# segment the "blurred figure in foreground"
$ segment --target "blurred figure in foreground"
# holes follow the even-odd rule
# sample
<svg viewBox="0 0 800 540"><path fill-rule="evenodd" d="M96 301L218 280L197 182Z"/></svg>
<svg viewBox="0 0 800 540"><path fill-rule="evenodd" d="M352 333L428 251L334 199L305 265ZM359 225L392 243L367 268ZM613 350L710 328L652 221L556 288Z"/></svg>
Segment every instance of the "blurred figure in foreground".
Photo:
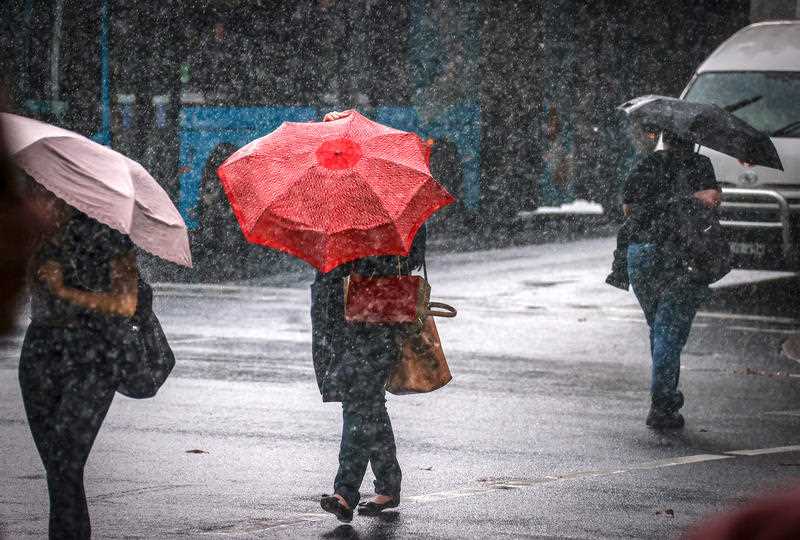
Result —
<svg viewBox="0 0 800 540"><path fill-rule="evenodd" d="M714 517L695 527L684 536L684 540L794 540L800 537L800 488L796 488L786 493L776 493L759 498L738 509Z"/></svg>
<svg viewBox="0 0 800 540"><path fill-rule="evenodd" d="M7 154L3 136L3 125L0 121L0 336L9 332L13 328L20 291L24 288L26 268L39 221L19 193L16 179L18 172L13 168L10 158Z"/></svg>

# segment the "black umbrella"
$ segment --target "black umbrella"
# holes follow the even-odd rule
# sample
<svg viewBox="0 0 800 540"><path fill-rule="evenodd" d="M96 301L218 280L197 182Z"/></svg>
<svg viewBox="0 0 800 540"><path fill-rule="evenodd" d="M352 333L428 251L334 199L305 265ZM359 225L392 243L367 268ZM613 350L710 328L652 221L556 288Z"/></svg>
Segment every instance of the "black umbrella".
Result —
<svg viewBox="0 0 800 540"><path fill-rule="evenodd" d="M746 122L716 105L696 103L658 95L647 95L630 100L618 107L633 120L660 130L668 130L680 137L731 156L747 163L783 170L782 164L776 149L768 135L754 128Z"/></svg>

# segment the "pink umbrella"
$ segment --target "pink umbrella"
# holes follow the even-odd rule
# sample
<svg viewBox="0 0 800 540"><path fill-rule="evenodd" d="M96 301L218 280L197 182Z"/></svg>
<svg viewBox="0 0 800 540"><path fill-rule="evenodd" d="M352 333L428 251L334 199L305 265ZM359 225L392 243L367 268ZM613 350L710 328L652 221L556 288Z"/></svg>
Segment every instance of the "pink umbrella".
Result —
<svg viewBox="0 0 800 540"><path fill-rule="evenodd" d="M0 113L9 153L16 164L41 185L72 206L91 217L129 236L136 245L166 260L186 266L192 266L186 225L167 194L140 164L117 152L70 131L14 114Z"/></svg>

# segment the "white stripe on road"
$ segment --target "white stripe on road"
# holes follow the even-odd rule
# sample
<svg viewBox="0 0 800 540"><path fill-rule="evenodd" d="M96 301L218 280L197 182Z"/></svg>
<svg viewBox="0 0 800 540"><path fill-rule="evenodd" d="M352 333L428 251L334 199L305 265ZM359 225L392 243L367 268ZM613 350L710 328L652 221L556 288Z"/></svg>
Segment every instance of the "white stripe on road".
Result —
<svg viewBox="0 0 800 540"><path fill-rule="evenodd" d="M762 322L770 322L791 325L796 325L800 324L800 320L794 318L771 316L748 314L741 314L704 311L702 310L697 313L698 316L709 318L732 320L738 320Z"/></svg>
<svg viewBox="0 0 800 540"><path fill-rule="evenodd" d="M800 325L800 320L795 318L760 315L719 312L699 310L696 316L701 317L717 319L777 323L791 325ZM601 311L615 313L634 314L641 315L641 311L637 308L611 307L604 307Z"/></svg>
<svg viewBox="0 0 800 540"><path fill-rule="evenodd" d="M700 454L696 455L693 455L675 458L670 458L632 466L623 473L632 470L649 470L667 467L692 464L711 461L714 461L733 458L731 457L733 456L716 454Z"/></svg>
<svg viewBox="0 0 800 540"><path fill-rule="evenodd" d="M486 483L482 486L477 486L413 496L403 498L403 502L421 504L485 494L501 491L527 488L551 482L591 478L615 475L636 471L654 470L663 468L761 455L800 451L800 445L794 445L759 449L731 451L720 454L701 454L669 458L636 464L622 468L593 471L581 471L554 476L547 476L531 479L520 478L514 479L500 479ZM230 536L251 535L255 533L273 531L322 521L331 518L329 514L308 513L296 515L292 518L268 524L251 522L211 531L203 531L203 533Z"/></svg>
<svg viewBox="0 0 800 540"><path fill-rule="evenodd" d="M796 329L782 329L764 328L732 325L727 327L728 330L732 330L748 332L752 332L770 334L792 335L800 332Z"/></svg>
<svg viewBox="0 0 800 540"><path fill-rule="evenodd" d="M625 468L612 469L596 471L581 471L554 476L546 476L535 479L509 479L490 482L482 487L468 487L461 489L408 497L403 500L416 503L428 503L480 494L513 489L520 489L550 482L592 478L628 473L634 471L659 469L667 467L730 459L734 459L733 455L711 454L699 454L636 464Z"/></svg>
<svg viewBox="0 0 800 540"><path fill-rule="evenodd" d="M787 446L768 448L749 450L742 450L726 452L726 454L733 456L752 456L772 454L783 453L796 452L800 451L800 445L795 445L791 446Z"/></svg>
<svg viewBox="0 0 800 540"><path fill-rule="evenodd" d="M800 416L800 410L786 410L782 411L771 411L762 413L766 415L787 416ZM789 377L793 377L797 378L800 377L800 374L790 374Z"/></svg>

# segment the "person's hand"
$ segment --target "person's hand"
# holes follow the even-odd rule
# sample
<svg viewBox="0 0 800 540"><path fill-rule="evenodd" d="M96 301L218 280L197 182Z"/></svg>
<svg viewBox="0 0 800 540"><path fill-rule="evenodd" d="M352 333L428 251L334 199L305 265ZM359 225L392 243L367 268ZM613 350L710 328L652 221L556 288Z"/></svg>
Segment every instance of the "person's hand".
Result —
<svg viewBox="0 0 800 540"><path fill-rule="evenodd" d="M61 265L53 260L48 261L40 267L37 273L38 279L49 287L53 292L57 292L63 288L63 271Z"/></svg>
<svg viewBox="0 0 800 540"><path fill-rule="evenodd" d="M346 117L350 115L352 111L348 110L349 111L332 111L324 115L323 121L326 122L337 120Z"/></svg>
<svg viewBox="0 0 800 540"><path fill-rule="evenodd" d="M721 202L721 192L716 189L708 189L700 191L694 193L694 197L701 201L706 207L710 208L714 208L719 206Z"/></svg>

